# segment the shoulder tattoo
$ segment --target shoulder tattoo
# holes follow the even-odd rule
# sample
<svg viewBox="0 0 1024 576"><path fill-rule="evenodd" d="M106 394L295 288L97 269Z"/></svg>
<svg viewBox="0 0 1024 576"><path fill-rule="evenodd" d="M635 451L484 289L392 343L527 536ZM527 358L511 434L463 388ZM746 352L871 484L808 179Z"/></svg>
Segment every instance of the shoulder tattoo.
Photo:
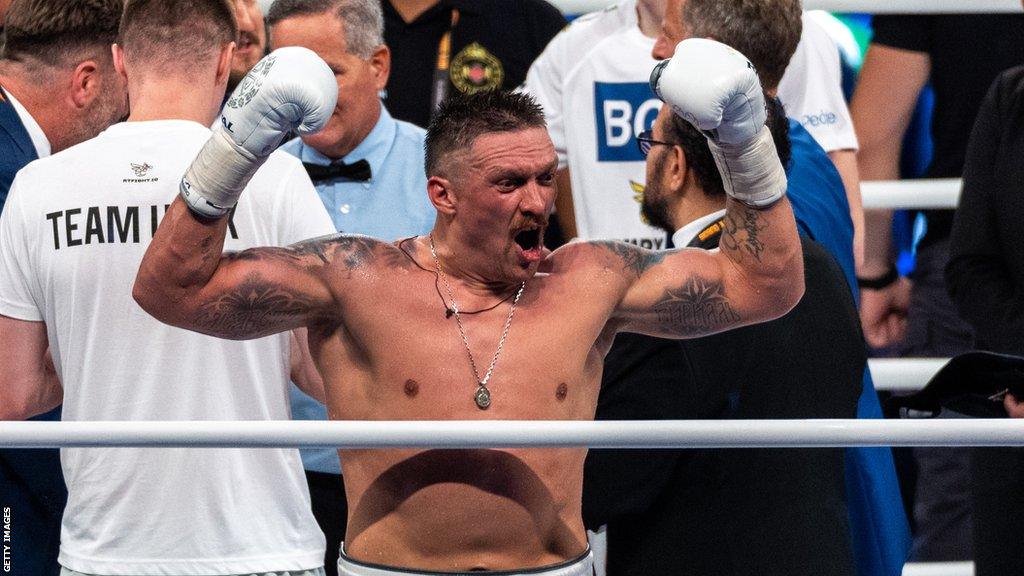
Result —
<svg viewBox="0 0 1024 576"><path fill-rule="evenodd" d="M633 272L638 278L649 268L660 263L669 252L665 251L651 251L628 243L617 241L596 241L591 243L608 251L620 260L624 271Z"/></svg>

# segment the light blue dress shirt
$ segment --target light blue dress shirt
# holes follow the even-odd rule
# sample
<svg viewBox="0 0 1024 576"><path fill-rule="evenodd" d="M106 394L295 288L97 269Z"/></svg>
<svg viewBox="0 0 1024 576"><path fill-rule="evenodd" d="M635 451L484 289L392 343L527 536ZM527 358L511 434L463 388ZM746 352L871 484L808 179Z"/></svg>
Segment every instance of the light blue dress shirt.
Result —
<svg viewBox="0 0 1024 576"><path fill-rule="evenodd" d="M380 118L366 138L351 152L340 160L348 164L364 159L370 164L372 177L366 182L336 179L316 183L316 189L338 232L364 234L389 241L401 238L425 234L432 228L437 213L427 197L424 163L424 130L412 124L393 119L382 104ZM307 470L337 474L341 473L336 449L301 449L303 465ZM292 417L297 420L327 420L326 408L291 385ZM328 165L332 161L297 138L283 145L282 149L306 163Z"/></svg>

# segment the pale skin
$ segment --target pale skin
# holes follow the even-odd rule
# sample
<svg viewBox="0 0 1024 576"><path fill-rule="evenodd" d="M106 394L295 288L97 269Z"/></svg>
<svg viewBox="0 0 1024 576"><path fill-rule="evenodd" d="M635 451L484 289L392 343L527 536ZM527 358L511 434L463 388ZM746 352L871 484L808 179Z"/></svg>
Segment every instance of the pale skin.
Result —
<svg viewBox="0 0 1024 576"><path fill-rule="evenodd" d="M730 234L734 249L655 252L615 242L574 243L546 255L539 242L554 202L555 150L543 127L477 136L468 149L450 151L427 186L438 215L432 232L439 260L461 310L491 307L527 283L491 381L492 405L484 412L472 401L478 385L453 317L445 319L449 298L437 275L427 236L389 244L366 237L339 235L315 239L287 248L262 248L221 256L225 221L200 221L177 199L161 224L140 269L133 295L146 310L165 322L225 338L248 338L308 326L311 353L324 380L330 418L349 420L470 420L525 419L588 420L594 417L604 356L617 332L630 331L675 338L695 337L777 317L790 309L802 295L802 261L792 214L786 199L760 211L730 200L728 216L741 224ZM588 546L581 518L582 469L586 448L484 450L348 450L340 452L349 507L345 552L356 559L393 566L442 571L519 569L549 565L578 557ZM495 350L511 304L506 302L487 312L462 317L473 356L483 372ZM513 239L526 228L539 228L537 241L526 249Z"/></svg>
<svg viewBox="0 0 1024 576"><path fill-rule="evenodd" d="M858 159L861 179L865 181L899 179L899 161L903 136L910 121L918 96L928 79L930 71L930 59L927 54L872 44L867 51L857 87L851 102L850 111L860 144ZM895 283L880 290L862 289L860 313L866 341L873 347L892 346L905 338L911 283L903 277ZM892 210L867 210L865 214L866 225L864 262L858 273L861 277L872 278L883 275L892 264Z"/></svg>

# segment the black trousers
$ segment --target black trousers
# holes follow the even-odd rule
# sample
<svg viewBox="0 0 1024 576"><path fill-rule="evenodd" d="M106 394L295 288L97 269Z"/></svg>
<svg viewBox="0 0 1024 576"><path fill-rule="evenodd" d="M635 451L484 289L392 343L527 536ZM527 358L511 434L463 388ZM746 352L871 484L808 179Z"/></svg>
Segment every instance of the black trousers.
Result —
<svg viewBox="0 0 1024 576"><path fill-rule="evenodd" d="M972 461L971 490L974 515L974 547L975 575L980 576L1001 576L1015 574L1024 574L1024 546L1021 541L1024 530L1024 448L974 448Z"/></svg>
<svg viewBox="0 0 1024 576"><path fill-rule="evenodd" d="M313 514L326 537L325 570L327 576L337 576L337 563L339 555L339 548L345 536L347 517L347 503L342 476L333 474L316 472L308 470L305 472L310 493Z"/></svg>

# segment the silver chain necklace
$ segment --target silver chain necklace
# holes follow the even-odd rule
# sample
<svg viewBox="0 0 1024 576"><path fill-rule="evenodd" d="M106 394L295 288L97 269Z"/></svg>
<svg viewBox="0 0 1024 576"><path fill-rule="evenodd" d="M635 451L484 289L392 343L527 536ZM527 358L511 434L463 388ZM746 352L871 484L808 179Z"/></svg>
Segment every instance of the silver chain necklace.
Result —
<svg viewBox="0 0 1024 576"><path fill-rule="evenodd" d="M500 338L496 349L483 378L481 378L472 353L461 319L459 309L447 277L443 271L436 253L432 235L428 235L431 253L434 260L437 272L442 280L451 303L450 309L456 318L457 326L465 347L478 387L474 396L475 404L482 410L486 410L491 404L491 395L487 386L508 334L517 304L525 288L526 281L522 282L513 300Z"/></svg>

